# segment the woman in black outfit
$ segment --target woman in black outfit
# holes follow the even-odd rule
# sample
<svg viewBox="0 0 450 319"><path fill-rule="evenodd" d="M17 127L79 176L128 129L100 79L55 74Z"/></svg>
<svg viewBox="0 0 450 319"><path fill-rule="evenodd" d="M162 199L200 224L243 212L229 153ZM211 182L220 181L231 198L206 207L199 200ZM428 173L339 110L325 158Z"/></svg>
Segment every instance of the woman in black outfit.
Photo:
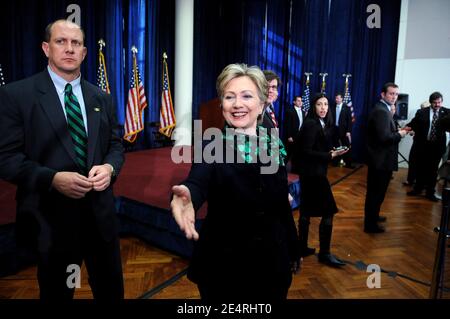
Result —
<svg viewBox="0 0 450 319"><path fill-rule="evenodd" d="M203 158L201 163L194 163L187 179L179 185L173 187L172 213L177 223L188 239L196 240L188 272L188 278L197 284L202 300L208 302L220 302L226 300L266 300L270 301L286 299L292 279L292 273L298 269L298 240L295 224L288 199L288 186L286 169L284 165L285 151L277 136L273 137L264 133L265 129L258 125L263 116L264 105L267 98L267 82L261 70L257 67L248 67L242 64L231 64L224 69L217 79L217 89L221 102L221 111L226 123L223 135L204 147L204 158L207 149L217 142L224 142L220 149L216 149L215 158L221 150L224 157L227 152L233 154L234 162L228 157L213 161ZM208 213L198 234L195 228L195 213L206 200L208 204ZM269 146L272 171L265 171L269 164L260 158L261 152L266 153Z"/></svg>
<svg viewBox="0 0 450 319"><path fill-rule="evenodd" d="M320 93L313 97L310 109L302 127L297 137L295 147L296 153L294 166L299 175L301 189L300 196L300 216L299 221L300 255L304 257L315 253L315 249L307 247L308 235L310 221L310 217L322 217L319 229L320 251L318 256L320 262L324 263L331 266L341 266L346 264L331 254L330 249L333 217L338 211L327 176L328 163L335 157L343 154L349 150L336 150L332 148L332 120L328 110L328 100L324 94Z"/></svg>

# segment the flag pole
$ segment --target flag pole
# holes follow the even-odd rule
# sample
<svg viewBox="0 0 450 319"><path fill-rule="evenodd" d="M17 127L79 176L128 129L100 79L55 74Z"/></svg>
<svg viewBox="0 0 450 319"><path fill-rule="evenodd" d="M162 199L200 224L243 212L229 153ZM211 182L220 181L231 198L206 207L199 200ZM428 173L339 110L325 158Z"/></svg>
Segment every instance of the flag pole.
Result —
<svg viewBox="0 0 450 319"><path fill-rule="evenodd" d="M328 76L328 73L319 73L319 74L322 78L321 93L325 93L326 83L326 76Z"/></svg>
<svg viewBox="0 0 450 319"><path fill-rule="evenodd" d="M103 69L105 78L106 91L109 95L110 91L109 83L108 79L106 67L105 59L102 49L106 46L105 42L102 38L98 41L99 47L99 65L101 65L102 69Z"/></svg>

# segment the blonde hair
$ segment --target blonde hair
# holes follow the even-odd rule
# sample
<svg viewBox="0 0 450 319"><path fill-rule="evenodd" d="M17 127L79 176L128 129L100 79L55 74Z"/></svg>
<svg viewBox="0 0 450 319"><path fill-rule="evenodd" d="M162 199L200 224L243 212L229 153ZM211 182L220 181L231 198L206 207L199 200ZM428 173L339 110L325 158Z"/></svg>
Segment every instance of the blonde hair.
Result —
<svg viewBox="0 0 450 319"><path fill-rule="evenodd" d="M239 77L246 76L254 83L257 88L257 92L259 99L263 102L267 101L268 93L268 83L264 75L264 74L258 66L251 66L249 67L245 64L230 64L226 66L218 77L216 83L216 88L218 96L222 101L225 88L231 80Z"/></svg>

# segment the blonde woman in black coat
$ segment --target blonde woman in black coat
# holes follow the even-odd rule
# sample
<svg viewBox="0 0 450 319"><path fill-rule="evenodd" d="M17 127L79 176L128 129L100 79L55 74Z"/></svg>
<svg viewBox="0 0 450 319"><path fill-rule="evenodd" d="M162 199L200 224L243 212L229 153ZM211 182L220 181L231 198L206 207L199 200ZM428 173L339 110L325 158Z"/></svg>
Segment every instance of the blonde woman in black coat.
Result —
<svg viewBox="0 0 450 319"><path fill-rule="evenodd" d="M348 149L337 150L332 147L332 120L328 110L328 100L324 94L318 94L313 98L310 109L303 125L296 139L294 160L296 169L299 175L301 189L300 196L300 216L299 221L300 255L304 257L315 253L315 249L307 247L310 217L322 217L319 230L320 250L318 257L320 262L324 263L331 266L341 266L346 264L331 254L330 249L333 217L338 211L327 176L328 163L335 157L346 153Z"/></svg>
<svg viewBox="0 0 450 319"><path fill-rule="evenodd" d="M224 69L217 79L217 89L221 102L221 109L226 124L223 135L207 146L226 140L225 147L239 160L231 163L227 157L223 162L217 161L209 162L205 158L199 163L194 163L187 179L179 185L173 187L172 213L177 223L188 239L196 240L188 272L188 278L197 284L202 300L208 302L221 302L227 300L265 300L270 301L286 299L288 290L299 260L298 251L298 241L295 224L288 199L288 186L286 169L284 165L285 151L277 136L271 136L263 134L264 128L258 124L262 122L265 102L267 98L267 82L261 70L255 66L251 67L241 64L231 64ZM195 227L195 213L206 200L208 204L207 215L199 232ZM267 168L260 156L269 144L272 151L279 147L279 152L273 151L270 158L274 164L274 171L268 172L262 169ZM240 140L249 141L243 144L239 144Z"/></svg>

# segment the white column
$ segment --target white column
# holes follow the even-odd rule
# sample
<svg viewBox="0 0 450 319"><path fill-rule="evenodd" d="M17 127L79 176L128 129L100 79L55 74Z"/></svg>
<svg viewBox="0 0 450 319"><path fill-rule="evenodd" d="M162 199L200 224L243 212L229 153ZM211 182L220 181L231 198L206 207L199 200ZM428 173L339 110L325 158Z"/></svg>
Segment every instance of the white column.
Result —
<svg viewBox="0 0 450 319"><path fill-rule="evenodd" d="M187 145L191 146L192 126L192 93L193 71L193 34L194 22L194 0L176 0L175 7L175 75L175 97L174 104L176 120L177 123L173 138L175 141L175 146Z"/></svg>

